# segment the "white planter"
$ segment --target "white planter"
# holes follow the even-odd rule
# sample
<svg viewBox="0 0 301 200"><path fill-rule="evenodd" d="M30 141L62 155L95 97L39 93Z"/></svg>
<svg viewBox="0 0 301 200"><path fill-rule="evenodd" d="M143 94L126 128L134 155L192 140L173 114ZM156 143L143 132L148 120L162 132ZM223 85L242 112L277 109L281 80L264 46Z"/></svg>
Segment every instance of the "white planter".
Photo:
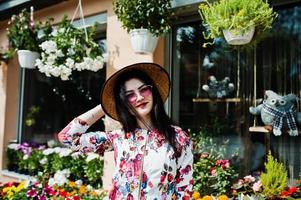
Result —
<svg viewBox="0 0 301 200"><path fill-rule="evenodd" d="M256 196L252 195L248 195L240 194L242 195L238 196L238 200L258 200L258 198Z"/></svg>
<svg viewBox="0 0 301 200"><path fill-rule="evenodd" d="M135 53L144 54L153 53L157 45L158 39L159 38L155 36L148 31L150 30L144 29L133 29L135 30L131 30L129 34L130 34L131 42L133 49Z"/></svg>
<svg viewBox="0 0 301 200"><path fill-rule="evenodd" d="M35 63L36 59L38 59L40 55L39 54L39 53L27 50L18 50L18 58L20 66L24 68L33 69L35 68Z"/></svg>
<svg viewBox="0 0 301 200"><path fill-rule="evenodd" d="M243 45L248 43L252 40L255 30L255 26L251 26L248 30L243 31L237 30L223 30L223 33L226 40L228 44L233 45Z"/></svg>

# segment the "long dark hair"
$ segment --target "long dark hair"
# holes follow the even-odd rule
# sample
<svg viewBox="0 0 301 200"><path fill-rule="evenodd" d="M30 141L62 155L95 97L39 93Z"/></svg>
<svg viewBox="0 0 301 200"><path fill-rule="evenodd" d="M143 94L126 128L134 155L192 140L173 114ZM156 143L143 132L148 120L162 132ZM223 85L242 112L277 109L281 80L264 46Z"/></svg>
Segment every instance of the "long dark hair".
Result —
<svg viewBox="0 0 301 200"><path fill-rule="evenodd" d="M116 82L114 90L114 97L116 101L116 109L119 121L122 125L125 132L133 132L138 126L137 118L143 123L145 123L139 116L133 107L129 103L126 98L124 85L127 80L134 78L141 80L145 84L153 86L152 90L153 100L153 107L151 111L151 120L154 127L169 143L173 148L175 152L177 151L176 144L176 137L174 128L172 126L173 122L172 121L165 111L164 107L164 103L155 84L149 76L143 72L139 70L133 70L126 72L120 76Z"/></svg>

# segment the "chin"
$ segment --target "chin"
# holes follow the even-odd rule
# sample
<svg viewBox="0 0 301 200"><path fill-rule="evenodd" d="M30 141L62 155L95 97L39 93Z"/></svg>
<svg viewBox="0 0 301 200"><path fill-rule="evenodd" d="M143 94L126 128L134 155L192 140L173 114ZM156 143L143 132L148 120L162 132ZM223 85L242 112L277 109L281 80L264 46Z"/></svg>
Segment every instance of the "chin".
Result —
<svg viewBox="0 0 301 200"><path fill-rule="evenodd" d="M140 117L141 116L143 118L149 115L151 111L151 109L145 109L141 110L136 110Z"/></svg>

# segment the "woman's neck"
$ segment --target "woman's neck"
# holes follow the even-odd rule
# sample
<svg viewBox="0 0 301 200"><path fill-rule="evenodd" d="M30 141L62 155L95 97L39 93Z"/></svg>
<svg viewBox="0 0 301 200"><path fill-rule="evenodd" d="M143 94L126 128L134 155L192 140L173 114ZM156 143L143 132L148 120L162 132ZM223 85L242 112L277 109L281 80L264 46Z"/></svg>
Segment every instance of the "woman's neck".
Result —
<svg viewBox="0 0 301 200"><path fill-rule="evenodd" d="M137 119L137 123L140 128L145 129L150 129L154 126L153 125L150 118L144 118L141 120Z"/></svg>

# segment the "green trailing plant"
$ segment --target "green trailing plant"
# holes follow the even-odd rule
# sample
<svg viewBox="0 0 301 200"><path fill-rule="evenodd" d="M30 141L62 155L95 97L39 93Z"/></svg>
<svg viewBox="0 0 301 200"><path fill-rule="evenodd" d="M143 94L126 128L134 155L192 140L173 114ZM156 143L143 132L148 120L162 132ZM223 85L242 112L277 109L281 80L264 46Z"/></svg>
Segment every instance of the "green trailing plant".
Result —
<svg viewBox="0 0 301 200"><path fill-rule="evenodd" d="M113 4L114 6L114 11L119 19L122 23L123 27L129 32L134 29L144 28L149 30L153 34L157 36L167 33L170 29L170 19L172 15L171 4L171 0L155 0L151 1L147 0L114 0Z"/></svg>
<svg viewBox="0 0 301 200"><path fill-rule="evenodd" d="M279 162L269 153L267 162L265 164L265 168L266 172L260 175L260 179L263 189L262 194L267 198L273 198L279 196L282 191L287 187L287 183L288 175L284 165L283 164Z"/></svg>
<svg viewBox="0 0 301 200"><path fill-rule="evenodd" d="M13 15L8 23L9 26L7 30L7 35L9 42L10 47L16 50L27 50L39 52L38 33L38 28L35 24L32 17L28 11L26 10L28 9L24 9L17 15Z"/></svg>
<svg viewBox="0 0 301 200"><path fill-rule="evenodd" d="M206 2L199 5L199 13L206 29L203 33L206 40L207 39L213 39L223 36L223 30L239 30L243 32L248 30L251 26L255 26L255 34L253 38L252 42L255 42L259 35L267 30L271 29L273 22L277 15L265 0L222 0L218 1L214 1L213 3Z"/></svg>
<svg viewBox="0 0 301 200"><path fill-rule="evenodd" d="M2 47L0 47L0 62L2 61L6 63L10 61L14 56L15 52L15 50L11 48L6 49Z"/></svg>

